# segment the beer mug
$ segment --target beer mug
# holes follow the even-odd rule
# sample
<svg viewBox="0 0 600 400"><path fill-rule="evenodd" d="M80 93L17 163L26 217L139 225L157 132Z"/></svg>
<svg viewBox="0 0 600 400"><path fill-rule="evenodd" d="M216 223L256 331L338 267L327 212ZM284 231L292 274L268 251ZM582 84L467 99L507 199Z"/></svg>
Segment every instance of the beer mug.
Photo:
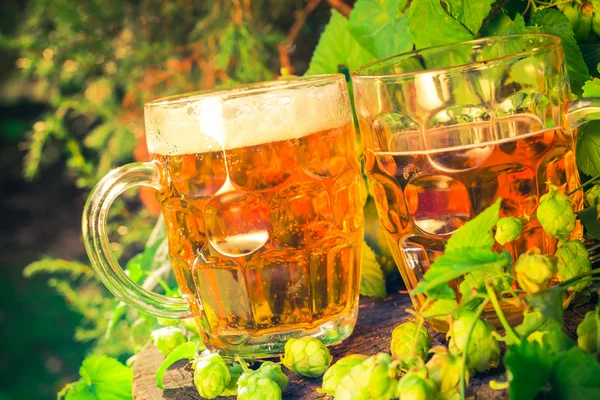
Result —
<svg viewBox="0 0 600 400"><path fill-rule="evenodd" d="M344 75L323 75L242 86L227 90L207 91L162 99L144 105L146 136L151 161L126 165L106 175L90 194L83 216L83 231L87 252L100 279L117 298L153 316L171 318L197 317L204 342L210 348L225 354L257 357L281 354L286 340L311 335L328 344L339 342L351 334L357 317L363 231L363 186L350 103ZM106 230L107 211L114 199L125 190L137 186L147 186L156 189L167 231L170 260L182 297L174 298L147 291L130 280L111 252Z"/></svg>
<svg viewBox="0 0 600 400"><path fill-rule="evenodd" d="M545 253L554 253L557 242L546 234L534 216L540 197L548 191L547 181L558 187L560 192L567 193L579 186L579 177L575 161L576 127L599 111L598 101L586 99L571 101L571 93L564 53L558 37L540 34L526 34L482 39L405 53L364 66L353 75L355 105L364 147L366 170L380 221L405 284L410 291L419 283L430 266L443 251L448 237L470 219L502 197L501 217L510 216L525 218L521 237L503 247L496 243L496 250L506 249L514 259L529 248L538 247ZM571 196L577 210L583 204L580 190ZM417 308L424 304L426 296L418 295L411 299ZM520 316L516 309L506 309L508 318ZM458 297L460 282L450 282ZM493 320L494 312L485 313ZM581 235L580 227L574 235Z"/></svg>

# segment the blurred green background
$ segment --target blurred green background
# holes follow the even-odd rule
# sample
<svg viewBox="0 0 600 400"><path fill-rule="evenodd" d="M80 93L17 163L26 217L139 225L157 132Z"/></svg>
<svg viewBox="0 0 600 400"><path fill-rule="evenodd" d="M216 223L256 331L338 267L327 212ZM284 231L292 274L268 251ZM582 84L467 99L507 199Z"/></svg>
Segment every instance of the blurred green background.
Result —
<svg viewBox="0 0 600 400"><path fill-rule="evenodd" d="M64 384L76 380L80 363L90 350L126 359L131 353L131 344L116 332L114 340L102 339L116 302L92 278L80 235L80 216L87 193L97 180L115 166L146 158L141 107L145 101L169 94L276 78L284 66L289 73L304 74L323 27L328 22L332 6L343 12L354 1L256 0L212 0L190 1L134 0L93 0L82 2L66 0L3 0L0 8L0 337L0 399L53 399ZM114 234L114 250L124 262L141 249L156 219L151 193L132 193L113 209L111 230ZM26 275L23 268L32 263Z"/></svg>

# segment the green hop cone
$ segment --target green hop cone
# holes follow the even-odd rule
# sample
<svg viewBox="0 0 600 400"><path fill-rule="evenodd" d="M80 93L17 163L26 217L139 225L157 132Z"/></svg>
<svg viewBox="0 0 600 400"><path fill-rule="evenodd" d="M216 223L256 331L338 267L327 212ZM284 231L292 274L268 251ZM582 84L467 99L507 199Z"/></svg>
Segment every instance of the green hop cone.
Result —
<svg viewBox="0 0 600 400"><path fill-rule="evenodd" d="M282 395L280 386L272 379L267 375L259 371L249 371L243 373L238 380L237 400L281 400Z"/></svg>
<svg viewBox="0 0 600 400"><path fill-rule="evenodd" d="M573 278L583 273L591 271L592 267L588 252L582 242L577 240L573 240L568 242L555 252L555 256L557 260L557 267L558 277L563 281ZM583 279L568 288L576 292L580 292L586 288L591 281L589 277Z"/></svg>
<svg viewBox="0 0 600 400"><path fill-rule="evenodd" d="M385 353L380 353L366 359L366 360L352 368L349 373L342 378L336 390L335 395L335 400L360 400L364 399L379 400L389 400L395 398L397 383L397 369L391 356Z"/></svg>
<svg viewBox="0 0 600 400"><path fill-rule="evenodd" d="M496 226L495 240L501 245L505 245L506 243L514 241L521 234L522 230L522 221L520 218L512 217L504 217L499 220Z"/></svg>
<svg viewBox="0 0 600 400"><path fill-rule="evenodd" d="M450 353L444 347L440 346L432 349L433 355L426 365L430 379L436 384L440 399L451 399L458 395L461 372L461 365L462 363L460 358ZM465 379L468 383L469 378L467 372Z"/></svg>
<svg viewBox="0 0 600 400"><path fill-rule="evenodd" d="M194 383L199 394L204 398L211 399L216 397L222 394L229 384L231 379L230 371L220 355L214 353L202 357L194 362Z"/></svg>
<svg viewBox="0 0 600 400"><path fill-rule="evenodd" d="M328 368L332 360L329 350L324 344L317 339L312 337L305 337L307 338L293 339L288 340L285 346L285 354L282 360L283 364L291 371L307 377L318 377L323 375Z"/></svg>
<svg viewBox="0 0 600 400"><path fill-rule="evenodd" d="M537 211L537 218L545 232L550 236L562 240L566 240L571 234L575 227L576 219L571 200L568 196L557 192L557 187L550 184L550 190L540 198L540 202Z"/></svg>
<svg viewBox="0 0 600 400"><path fill-rule="evenodd" d="M452 321L448 334L451 338L448 346L451 352L461 353L467 351L467 369L483 372L499 364L500 348L496 338L492 334L496 329L488 322L480 318L477 318L475 312L468 310L462 310L459 314L457 319ZM468 331L473 323L475 323L467 348Z"/></svg>
<svg viewBox="0 0 600 400"><path fill-rule="evenodd" d="M260 372L268 376L277 383L282 391L287 387L288 382L288 378L282 370L280 364L277 364L270 361L267 361L262 363L258 370Z"/></svg>
<svg viewBox="0 0 600 400"><path fill-rule="evenodd" d="M230 379L229 383L225 388L221 395L222 396L237 396L237 384L239 377L244 373L243 369L240 364L234 363L227 366L229 370L230 375Z"/></svg>
<svg viewBox="0 0 600 400"><path fill-rule="evenodd" d="M422 325L417 333L419 326L418 322L410 321L399 325L395 327L392 333L391 346L391 353L394 358L399 360L400 366L404 369L409 369L417 364L419 359L426 360L428 352L431 346L432 339L426 327ZM417 339L415 351L413 351L413 346L416 337Z"/></svg>
<svg viewBox="0 0 600 400"><path fill-rule="evenodd" d="M369 357L358 354L353 354L345 357L339 360L326 371L323 377L322 387L320 391L334 397L337 388L342 379L351 371L353 367L361 363Z"/></svg>
<svg viewBox="0 0 600 400"><path fill-rule="evenodd" d="M430 380L422 373L410 371L399 380L396 390L396 396L401 400L429 400L434 398L436 386L434 382Z"/></svg>
<svg viewBox="0 0 600 400"><path fill-rule="evenodd" d="M153 341L154 346L165 356L169 355L173 349L186 342L187 340L185 336L181 330L175 327L170 326L155 330L151 334Z"/></svg>
<svg viewBox="0 0 600 400"><path fill-rule="evenodd" d="M529 294L536 293L546 289L550 280L556 272L556 258L552 256L542 255L538 248L534 248L520 255L514 267L517 281L521 289L525 290Z"/></svg>
<svg viewBox="0 0 600 400"><path fill-rule="evenodd" d="M585 201L586 204L591 207L592 206L596 206L600 205L600 185L595 185L587 191L586 192L584 197ZM600 10L598 13L600 14Z"/></svg>
<svg viewBox="0 0 600 400"><path fill-rule="evenodd" d="M587 312L582 322L577 326L577 343L580 348L586 352L591 353L597 353L599 349L598 346L598 332L600 317L598 314L600 313L600 308L592 311Z"/></svg>

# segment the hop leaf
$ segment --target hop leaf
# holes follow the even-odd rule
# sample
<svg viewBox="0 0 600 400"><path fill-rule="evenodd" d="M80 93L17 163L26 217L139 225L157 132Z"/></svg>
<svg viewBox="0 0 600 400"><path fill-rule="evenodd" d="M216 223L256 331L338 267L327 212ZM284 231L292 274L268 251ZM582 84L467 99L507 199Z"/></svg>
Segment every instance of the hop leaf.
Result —
<svg viewBox="0 0 600 400"><path fill-rule="evenodd" d="M358 354L354 354L345 357L339 360L326 371L323 377L323 382L321 391L331 396L334 396L337 388L342 379L351 371L353 367L360 364L369 357Z"/></svg>
<svg viewBox="0 0 600 400"><path fill-rule="evenodd" d="M591 353L597 353L600 347L600 307L597 307L595 310L587 312L582 322L577 326L577 334L578 336L577 343L580 348L586 352Z"/></svg>
<svg viewBox="0 0 600 400"><path fill-rule="evenodd" d="M240 377L244 372L244 371L241 365L237 363L234 363L227 366L229 370L230 376L230 381L221 394L221 396L237 396L238 392L238 381Z"/></svg>
<svg viewBox="0 0 600 400"><path fill-rule="evenodd" d="M395 327L392 333L391 348L392 356L400 361L402 368L409 369L417 364L419 358L425 360L432 343L432 339L426 327L413 321L401 324ZM413 352L413 346L416 338L416 347Z"/></svg>
<svg viewBox="0 0 600 400"><path fill-rule="evenodd" d="M307 377L318 377L324 374L330 365L332 358L328 348L321 342L318 339L311 337L296 339L291 339L286 342L284 358L282 360L283 364L291 371Z"/></svg>
<svg viewBox="0 0 600 400"><path fill-rule="evenodd" d="M386 295L385 279L381 267L377 261L375 253L371 249L365 242L363 242L362 251L363 253L361 275L360 294L364 296L379 297L385 297Z"/></svg>
<svg viewBox="0 0 600 400"><path fill-rule="evenodd" d="M58 395L59 400L64 397L67 400L123 400L132 399L132 386L133 374L131 369L126 367L115 359L104 356L89 356L83 362L79 371L81 378L78 382L67 385Z"/></svg>
<svg viewBox="0 0 600 400"><path fill-rule="evenodd" d="M575 277L583 273L591 271L592 267L588 252L582 242L577 240L567 242L567 243L560 248L556 252L558 276L562 281L565 281ZM580 292L588 286L591 281L590 277L582 279L569 288L576 292Z"/></svg>
<svg viewBox="0 0 600 400"><path fill-rule="evenodd" d="M500 350L499 345L496 339L492 333L496 331L493 326L488 322L480 318L477 318L474 312L467 310L462 310L459 314L458 318L453 320L448 334L451 338L449 344L450 351L461 353L467 351L467 368L483 372L498 365L499 361ZM468 332L473 323L475 324L467 348Z"/></svg>

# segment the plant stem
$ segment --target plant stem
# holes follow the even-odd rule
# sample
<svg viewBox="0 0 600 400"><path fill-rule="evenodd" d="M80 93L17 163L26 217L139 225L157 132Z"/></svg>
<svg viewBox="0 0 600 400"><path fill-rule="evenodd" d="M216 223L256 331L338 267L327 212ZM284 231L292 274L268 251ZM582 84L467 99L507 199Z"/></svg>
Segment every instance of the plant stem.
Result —
<svg viewBox="0 0 600 400"><path fill-rule="evenodd" d="M582 184L578 187L574 189L567 193L567 196L569 196L573 194L594 182L595 180L600 179L600 174L598 174Z"/></svg>
<svg viewBox="0 0 600 400"><path fill-rule="evenodd" d="M588 276L591 276L600 274L600 268L595 268L597 269L592 269L592 270L574 277L559 284L556 286L567 287L573 283L578 281Z"/></svg>
<svg viewBox="0 0 600 400"><path fill-rule="evenodd" d="M467 358L468 348L472 334L476 324L488 303L489 303L490 299L486 298L478 308L474 319L467 332L467 337L463 351L461 359L462 362L459 386L460 392L460 399L465 400L466 382L465 383L466 371L466 364Z"/></svg>
<svg viewBox="0 0 600 400"><path fill-rule="evenodd" d="M497 295L494 288L486 281L485 286L490 300L492 304L500 322L505 330L507 336L512 340L516 341L516 343L520 344L520 340L508 322L503 312L499 303Z"/></svg>

